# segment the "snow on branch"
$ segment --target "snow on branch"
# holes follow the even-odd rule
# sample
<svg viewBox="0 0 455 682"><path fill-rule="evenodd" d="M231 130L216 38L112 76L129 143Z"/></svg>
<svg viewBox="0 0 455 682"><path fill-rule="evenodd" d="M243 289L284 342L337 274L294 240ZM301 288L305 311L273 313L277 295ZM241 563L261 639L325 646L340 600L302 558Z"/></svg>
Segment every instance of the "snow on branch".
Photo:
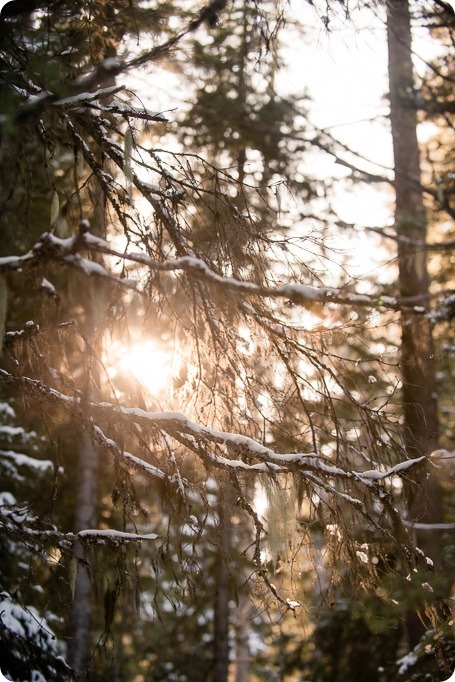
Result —
<svg viewBox="0 0 455 682"><path fill-rule="evenodd" d="M119 448L116 442L111 439L107 438L100 428L97 426L93 426L92 431L95 440L105 449L113 453L116 457L120 457L124 460L126 464L132 468L141 470L141 472L159 480L164 480L167 478L164 472L157 467Z"/></svg>
<svg viewBox="0 0 455 682"><path fill-rule="evenodd" d="M19 522L15 517L16 509L3 506L0 510L0 525L11 534L20 536L26 538L31 541L36 540L46 540L53 542L63 543L67 549L69 544L74 545L80 540L88 542L114 544L158 540L161 536L154 533L138 534L130 532L119 531L114 529L85 529L75 533L70 532L66 533L51 529L44 529L30 528L24 525L22 517Z"/></svg>
<svg viewBox="0 0 455 682"><path fill-rule="evenodd" d="M31 338L38 335L40 332L40 326L33 321L29 320L31 321L26 322L24 328L14 331L10 331L5 333L3 342L5 348L12 345L18 341L23 341Z"/></svg>
<svg viewBox="0 0 455 682"><path fill-rule="evenodd" d="M48 232L43 233L38 241L27 253L21 256L9 256L0 258L0 272L11 270L17 271L26 268L33 268L48 262L54 262L71 266L80 270L87 276L95 276L109 279L130 288L136 289L136 283L112 274L101 264L81 256L78 250L85 247L82 232L68 238L62 239Z"/></svg>
<svg viewBox="0 0 455 682"><path fill-rule="evenodd" d="M111 248L107 242L81 229L79 234L63 239L47 232L42 234L38 242L23 256L9 256L0 258L0 272L34 267L51 261L77 268L87 276L95 276L109 279L128 288L137 290L138 284L135 280L120 277L110 272L101 264L83 257L78 251L82 249L119 257L124 260L141 264L155 271L182 271L197 279L249 296L255 296L266 298L283 299L297 305L305 306L312 303L317 303L379 308L423 314L427 312L424 306L414 305L406 306L407 297L400 297L360 294L333 287L315 287L311 285L291 283L276 287L269 287L251 282L223 276L214 271L204 260L193 255L186 255L179 258L159 262L142 253L127 253Z"/></svg>
<svg viewBox="0 0 455 682"><path fill-rule="evenodd" d="M263 286L252 282L240 280L230 277L225 277L213 271L205 261L193 255L187 255L177 259L158 262L144 254L136 253L126 253L110 248L105 241L100 239L89 233L84 233L83 239L87 248L109 255L116 256L125 260L141 264L155 271L184 271L195 277L246 295L253 295L268 298L281 298L298 305L306 305L314 302L367 307L410 311L420 314L426 311L422 306L404 307L403 302L407 299L388 296L376 296L347 292L340 288L326 287L317 287L301 284L286 284L275 288Z"/></svg>
<svg viewBox="0 0 455 682"><path fill-rule="evenodd" d="M144 534L137 534L109 529L87 529L78 532L75 537L79 538L98 541L99 540L105 541L108 540L132 541L155 540L159 538L160 536L154 533ZM68 538L68 533L65 537Z"/></svg>
<svg viewBox="0 0 455 682"><path fill-rule="evenodd" d="M99 403L92 401L85 405L91 412L91 420L94 424L97 417L106 420L125 419L131 423L158 429L186 446L204 461L220 468L246 472L267 473L294 472L318 481L338 479L348 479L362 483L369 488L373 483L394 475L399 475L422 462L422 457L402 462L385 472L369 471L364 473L348 471L334 465L326 458L316 453L278 453L247 436L218 430L197 424L181 413L172 411L156 412L149 412L138 407L124 407L105 402ZM56 406L63 404L76 410L81 410L81 399L67 396L35 379L14 376L0 368L0 382L21 389L24 393L47 400ZM127 453L126 459L140 466L146 470L150 465ZM116 447L114 441L108 441L99 427L95 427L95 433L112 447ZM154 468L153 475L160 478L159 470Z"/></svg>
<svg viewBox="0 0 455 682"><path fill-rule="evenodd" d="M359 477L364 480L382 480L398 474L426 460L426 456L422 456L417 458L401 462L384 472L373 470L363 472L356 474Z"/></svg>
<svg viewBox="0 0 455 682"><path fill-rule="evenodd" d="M112 114L118 114L125 118L130 118L143 119L148 121L165 122L169 120L160 112L151 111L145 107L135 107L127 103L120 101L113 101L106 104L101 104L98 100L104 97L111 97L121 91L125 91L125 86L121 85L98 89L94 92L84 91L74 95L53 102L54 106L60 106L68 109L75 108L87 107Z"/></svg>
<svg viewBox="0 0 455 682"><path fill-rule="evenodd" d="M81 92L75 95L54 101L54 106L79 106L80 104L98 100L104 97L110 97L125 89L125 87L121 85L110 86L112 87L101 88L91 92Z"/></svg>
<svg viewBox="0 0 455 682"><path fill-rule="evenodd" d="M101 105L96 101L89 104L90 107L100 111L112 114L117 114L127 119L128 118L142 119L151 122L167 122L168 120L163 114L162 112L155 112L143 107L135 107L126 103L117 101L106 105Z"/></svg>

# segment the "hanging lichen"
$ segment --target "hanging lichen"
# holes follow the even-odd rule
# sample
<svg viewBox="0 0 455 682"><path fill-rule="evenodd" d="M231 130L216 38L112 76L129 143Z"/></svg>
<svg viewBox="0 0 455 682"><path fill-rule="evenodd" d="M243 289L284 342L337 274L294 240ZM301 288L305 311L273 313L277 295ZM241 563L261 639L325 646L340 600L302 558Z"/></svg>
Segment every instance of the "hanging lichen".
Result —
<svg viewBox="0 0 455 682"><path fill-rule="evenodd" d="M296 494L295 487L292 481L286 481L282 484L278 481L266 479L264 484L268 505L267 513L268 529L267 542L268 540L268 550L273 560L281 559L286 559L291 551L293 546L297 527L296 520Z"/></svg>
<svg viewBox="0 0 455 682"><path fill-rule="evenodd" d="M133 181L132 160L133 136L130 128L128 127L125 133L124 140L124 170L125 176L127 180L127 187L128 195L131 202L132 199L132 183Z"/></svg>
<svg viewBox="0 0 455 682"><path fill-rule="evenodd" d="M58 192L54 191L51 202L50 213L50 224L51 228L56 222L59 215L60 210L60 206Z"/></svg>

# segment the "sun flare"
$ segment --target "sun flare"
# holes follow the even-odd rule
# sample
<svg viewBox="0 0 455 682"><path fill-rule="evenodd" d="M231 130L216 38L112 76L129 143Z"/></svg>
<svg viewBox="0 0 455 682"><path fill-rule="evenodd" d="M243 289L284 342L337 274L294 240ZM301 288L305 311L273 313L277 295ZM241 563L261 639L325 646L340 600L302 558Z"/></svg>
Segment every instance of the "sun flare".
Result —
<svg viewBox="0 0 455 682"><path fill-rule="evenodd" d="M171 388L172 380L178 373L178 369L175 354L161 349L156 342L149 340L126 346L122 344L116 344L115 352L116 360L109 373L115 385L120 380L123 385L132 380L140 383L147 392L155 396L165 393Z"/></svg>
<svg viewBox="0 0 455 682"><path fill-rule="evenodd" d="M132 346L122 358L120 365L123 371L132 373L137 380L151 393L155 395L165 390L170 383L173 373L173 367L172 356L164 351L159 349L152 341L148 341Z"/></svg>

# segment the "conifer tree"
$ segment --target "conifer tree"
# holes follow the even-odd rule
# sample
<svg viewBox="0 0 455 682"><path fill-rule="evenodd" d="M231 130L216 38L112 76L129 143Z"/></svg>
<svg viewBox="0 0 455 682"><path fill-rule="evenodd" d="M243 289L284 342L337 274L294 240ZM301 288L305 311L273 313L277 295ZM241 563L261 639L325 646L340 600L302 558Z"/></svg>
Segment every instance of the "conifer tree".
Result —
<svg viewBox="0 0 455 682"><path fill-rule="evenodd" d="M303 562L306 547L324 541L331 563L318 566L355 581L371 595L383 594L389 605L406 590L410 574L416 586L432 584L428 560L415 546L397 480L408 485L423 459L406 451L400 423L401 406L376 392L369 368L375 365L396 396L386 365L371 351L364 360L369 375L359 384L346 367L358 368L348 336L364 332L365 309L381 315L425 315L412 299L375 283L362 291L313 265L329 254L299 227L287 200L282 207L275 183L292 177L286 146L291 140L304 152L314 131L291 130L297 103L280 99L274 91L274 62L266 52L263 71L255 70L258 28L264 25L260 8L213 1L188 14L167 4L57 1L49 4L15 4L2 14L2 169L9 174L1 211L8 242L0 259L4 358L0 372L2 388L25 406L21 419L35 420L56 473L45 511L12 530L7 504L0 517L7 541L17 544L15 558L30 547L45 577L43 589L58 603L57 637L67 634L77 566L88 569L95 605L88 662L85 653L67 676L103 675L136 676L134 665L126 660L140 642L139 660L147 680L189 676L183 655L167 661L157 638L147 651L142 624L126 604L134 593L141 618L165 620L167 632L182 621L164 618L168 609L202 617L198 659L208 677L226 678L226 645L215 659L203 649L211 630L207 606L194 596L203 582L216 586L209 560L221 555L235 590L248 590L257 600L293 614L307 597L305 582L276 579L293 558ZM160 146L170 114L152 110L127 76L144 67L169 67L184 48L198 54L197 40L213 55L226 59L232 71L216 70L207 93L200 88L182 129L181 146ZM142 334L179 358L168 395L150 395L128 375L122 377L114 351L117 343L126 355L130 336ZM75 464L79 434L99 452L101 471L96 528L73 528L76 506ZM269 497L269 521L262 518L251 495L256 483ZM314 144L340 158L341 146L324 134ZM226 108L227 126L215 125L223 98L234 102ZM215 533L220 498L230 522ZM98 200L106 232L99 236L94 200ZM16 559L4 585L18 602L13 588ZM210 158L198 147L197 136L213 145ZM299 198L311 199L312 187L300 182ZM228 12L242 19L229 34ZM43 615L47 606L34 597L32 606ZM246 518L252 530L248 538L239 529ZM307 216L313 208L308 202L298 217ZM202 108L205 97L217 104ZM140 585L150 602L141 602ZM336 331L325 322L339 321Z"/></svg>

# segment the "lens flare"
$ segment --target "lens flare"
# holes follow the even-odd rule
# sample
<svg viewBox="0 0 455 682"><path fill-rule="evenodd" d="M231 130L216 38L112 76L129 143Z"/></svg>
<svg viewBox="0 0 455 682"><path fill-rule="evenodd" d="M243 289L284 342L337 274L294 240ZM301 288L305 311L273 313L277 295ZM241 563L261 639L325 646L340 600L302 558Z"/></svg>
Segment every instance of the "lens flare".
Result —
<svg viewBox="0 0 455 682"><path fill-rule="evenodd" d="M158 348L154 342L150 341L146 341L132 346L124 351L119 363L119 368L123 374L132 374L136 380L144 386L151 394L156 395L166 390L171 382L172 377L175 373L175 368L172 355Z"/></svg>
<svg viewBox="0 0 455 682"><path fill-rule="evenodd" d="M156 341L150 340L127 344L111 340L107 345L104 354L104 362L110 382L117 392L129 394L139 383L146 392L153 396L163 398L172 393L173 381L179 374L180 364L178 355L174 351L168 351L159 345Z"/></svg>

